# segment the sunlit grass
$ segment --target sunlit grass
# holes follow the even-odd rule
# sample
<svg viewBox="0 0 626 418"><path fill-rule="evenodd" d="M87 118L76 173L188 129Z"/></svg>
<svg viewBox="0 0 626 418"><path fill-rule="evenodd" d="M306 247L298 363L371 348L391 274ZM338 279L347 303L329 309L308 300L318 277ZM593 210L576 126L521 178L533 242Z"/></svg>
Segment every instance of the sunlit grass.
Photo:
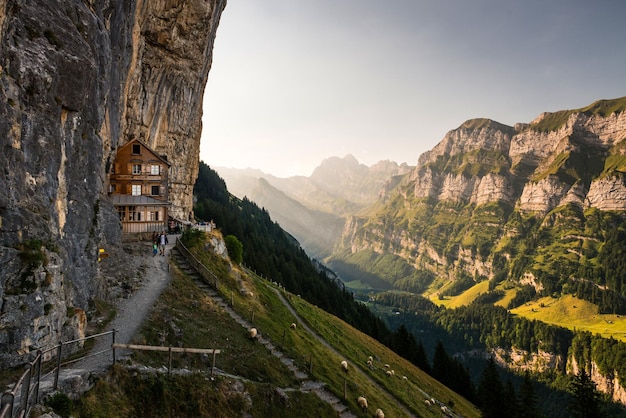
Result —
<svg viewBox="0 0 626 418"><path fill-rule="evenodd" d="M590 303L570 295L566 295L557 299L549 297L545 297L533 302L530 302L510 311L512 313L526 318L532 319L578 331L587 331L607 338L612 337L618 340L626 342L626 318L620 315L610 314L598 314L598 307Z"/></svg>

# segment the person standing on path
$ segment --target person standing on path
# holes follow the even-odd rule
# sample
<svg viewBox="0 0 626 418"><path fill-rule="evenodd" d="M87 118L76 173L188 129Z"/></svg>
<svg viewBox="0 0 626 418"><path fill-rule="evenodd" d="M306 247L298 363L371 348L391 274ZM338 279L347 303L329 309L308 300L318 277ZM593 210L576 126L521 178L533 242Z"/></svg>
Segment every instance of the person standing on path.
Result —
<svg viewBox="0 0 626 418"><path fill-rule="evenodd" d="M162 232L158 239L159 241L160 255L164 256L165 254L165 248L168 243L168 239L166 234L165 231L162 231Z"/></svg>

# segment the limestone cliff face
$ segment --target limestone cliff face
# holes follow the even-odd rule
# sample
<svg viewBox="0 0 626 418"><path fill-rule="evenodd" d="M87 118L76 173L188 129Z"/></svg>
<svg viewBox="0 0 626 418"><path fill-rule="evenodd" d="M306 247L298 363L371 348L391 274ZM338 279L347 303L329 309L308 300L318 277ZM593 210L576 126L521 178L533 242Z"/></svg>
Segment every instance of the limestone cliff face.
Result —
<svg viewBox="0 0 626 418"><path fill-rule="evenodd" d="M539 220L558 208L571 207L581 214L589 209L625 213L626 207L626 98L605 101L599 101L583 109L542 114L532 122L509 127L487 119L471 120L451 131L430 151L420 156L417 166L391 189L386 190L376 214L365 219L348 219L335 254L356 253L362 250L372 250L381 254L391 252L403 258L416 269L426 269L438 276L453 280L463 273L473 277L490 278L517 254L515 246L528 230L528 225L520 229L520 219L531 216ZM519 280L530 275L537 278L535 286L538 292L546 286L535 272L530 269L521 272ZM571 218L570 222L586 222L572 214L559 219Z"/></svg>
<svg viewBox="0 0 626 418"><path fill-rule="evenodd" d="M449 132L437 146L420 157L418 165L407 180L414 186L414 198L428 197L444 201L457 202L470 201L479 205L491 202L502 201L528 211L545 212L565 203L575 203L582 207L596 207L602 210L626 210L626 189L622 172L610 172L600 177L600 172L591 172L592 167L584 167L586 160L597 165L598 161L602 162L614 147L622 143L626 135L626 112L618 112L605 116L596 114L588 115L583 112L573 112L560 128L546 132L539 131L535 127L549 115L543 114L531 123L514 128L481 119L467 122L457 129ZM562 159L570 158L574 155L584 157L576 161L581 178L565 178L556 172ZM612 151L624 154L622 149ZM472 171L473 164L479 171ZM523 186L516 189L515 183ZM482 165L483 173L477 165Z"/></svg>
<svg viewBox="0 0 626 418"><path fill-rule="evenodd" d="M50 346L65 337L79 336L84 328L84 312L95 297L106 298L109 271L96 261L98 248L105 247L114 256L120 243L120 225L113 207L107 199L107 174L118 146L137 136L171 161L173 214L187 218L192 206L191 193L197 170L203 88L211 63L211 50L224 1L188 0L152 1L8 0L0 4L0 165L4 168L0 180L0 348L0 367L17 363L34 350Z"/></svg>
<svg viewBox="0 0 626 418"><path fill-rule="evenodd" d="M169 197L172 202L171 214L180 219L189 220L193 209L193 188L198 172L203 92L212 60L212 49L221 12L225 5L225 0L187 0L138 0L132 30L132 52L127 84L123 98L125 102L120 141L124 143L134 138L138 138L160 154L165 156L172 165L169 175L170 185Z"/></svg>

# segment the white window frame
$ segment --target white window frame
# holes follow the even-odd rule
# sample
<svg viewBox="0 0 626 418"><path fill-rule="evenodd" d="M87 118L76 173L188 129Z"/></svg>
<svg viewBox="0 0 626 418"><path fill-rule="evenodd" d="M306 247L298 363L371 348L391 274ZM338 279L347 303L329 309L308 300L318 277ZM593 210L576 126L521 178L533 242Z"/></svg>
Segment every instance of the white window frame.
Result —
<svg viewBox="0 0 626 418"><path fill-rule="evenodd" d="M132 174L137 175L142 173L142 166L141 164L133 163L132 166Z"/></svg>
<svg viewBox="0 0 626 418"><path fill-rule="evenodd" d="M131 194L134 196L141 196L142 194L142 188L140 184L135 184L131 185Z"/></svg>
<svg viewBox="0 0 626 418"><path fill-rule="evenodd" d="M152 164L151 167L151 175L160 175L160 165L156 164Z"/></svg>

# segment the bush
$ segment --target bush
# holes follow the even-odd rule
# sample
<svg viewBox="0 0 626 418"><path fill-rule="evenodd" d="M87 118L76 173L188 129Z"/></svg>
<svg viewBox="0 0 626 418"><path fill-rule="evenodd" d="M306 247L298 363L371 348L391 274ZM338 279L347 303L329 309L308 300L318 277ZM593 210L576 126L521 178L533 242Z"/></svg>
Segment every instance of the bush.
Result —
<svg viewBox="0 0 626 418"><path fill-rule="evenodd" d="M46 405L53 409L55 413L59 415L64 418L72 416L73 410L73 403L71 399L65 394L59 392L52 396L47 400Z"/></svg>
<svg viewBox="0 0 626 418"><path fill-rule="evenodd" d="M227 235L224 239L228 252L231 261L238 265L243 261L243 245L238 238L233 235Z"/></svg>

